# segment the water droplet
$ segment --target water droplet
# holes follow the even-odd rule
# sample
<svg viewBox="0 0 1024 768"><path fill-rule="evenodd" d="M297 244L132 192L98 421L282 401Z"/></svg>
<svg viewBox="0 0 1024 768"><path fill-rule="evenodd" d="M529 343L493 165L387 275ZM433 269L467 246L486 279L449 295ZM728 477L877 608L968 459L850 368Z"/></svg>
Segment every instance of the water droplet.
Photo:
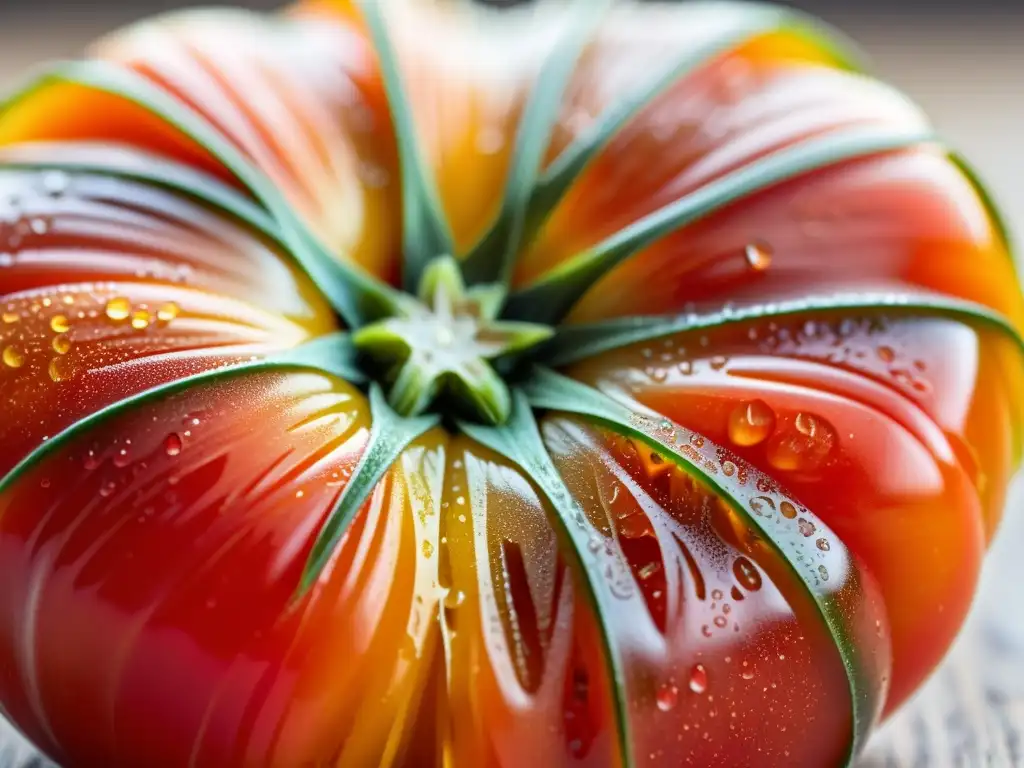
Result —
<svg viewBox="0 0 1024 768"><path fill-rule="evenodd" d="M760 516L768 517L772 517L776 507L774 500L766 496L759 496L750 500L749 505L754 512Z"/></svg>
<svg viewBox="0 0 1024 768"><path fill-rule="evenodd" d="M17 313L8 311L2 314L2 320L4 324L14 324L20 322L20 315Z"/></svg>
<svg viewBox="0 0 1024 768"><path fill-rule="evenodd" d="M98 458L94 450L90 450L86 455L83 461L84 468L89 471L95 470L100 464L99 456Z"/></svg>
<svg viewBox="0 0 1024 768"><path fill-rule="evenodd" d="M747 245L744 252L746 261L749 267L757 272L762 272L766 270L770 267L772 261L773 253L772 249L765 243L755 242Z"/></svg>
<svg viewBox="0 0 1024 768"><path fill-rule="evenodd" d="M689 682L690 690L698 694L702 694L707 690L708 682L708 676L706 670L702 664L696 664L691 671Z"/></svg>
<svg viewBox="0 0 1024 768"><path fill-rule="evenodd" d="M429 558L431 557L434 551L434 545L428 540L424 540L422 543L422 552L424 557Z"/></svg>
<svg viewBox="0 0 1024 768"><path fill-rule="evenodd" d="M833 450L836 440L835 431L829 423L820 417L805 413L798 413L792 428L777 436L768 447L768 458L774 467L783 470L813 470L826 460Z"/></svg>
<svg viewBox="0 0 1024 768"><path fill-rule="evenodd" d="M51 330L56 333L67 333L70 329L70 323L68 319L65 315L60 314L53 317L50 322Z"/></svg>
<svg viewBox="0 0 1024 768"><path fill-rule="evenodd" d="M75 372L73 364L66 357L56 357L51 359L48 368L48 373L53 382L63 382L74 378Z"/></svg>
<svg viewBox="0 0 1024 768"><path fill-rule="evenodd" d="M723 356L716 356L710 359L710 366L712 370L719 371L725 368L728 363L728 359Z"/></svg>
<svg viewBox="0 0 1024 768"><path fill-rule="evenodd" d="M678 702L679 692L678 688L675 684L668 682L659 687L656 697L657 708L663 712L668 712L675 708Z"/></svg>
<svg viewBox="0 0 1024 768"><path fill-rule="evenodd" d="M650 578L661 569L661 564L657 562L650 562L642 567L639 571L638 574L642 580L646 580Z"/></svg>
<svg viewBox="0 0 1024 768"><path fill-rule="evenodd" d="M131 324L134 329L141 330L148 328L151 322L151 316L149 312L145 310L138 310L132 313L132 317Z"/></svg>
<svg viewBox="0 0 1024 768"><path fill-rule="evenodd" d="M716 616L714 619L714 625L720 628L725 628L727 625L727 619L723 616Z"/></svg>
<svg viewBox="0 0 1024 768"><path fill-rule="evenodd" d="M169 302L159 308L157 314L157 319L161 322L168 323L176 319L180 313L180 309L176 303Z"/></svg>
<svg viewBox="0 0 1024 768"><path fill-rule="evenodd" d="M25 353L18 347L11 345L4 348L2 355L3 363L8 367L14 369L22 367L26 361Z"/></svg>
<svg viewBox="0 0 1024 768"><path fill-rule="evenodd" d="M736 472L737 468L733 462L727 460L722 462L722 470L725 475L729 477L733 476Z"/></svg>
<svg viewBox="0 0 1024 768"><path fill-rule="evenodd" d="M813 438L817 436L820 427L820 423L818 419L812 415L801 412L797 416L795 420L795 425L798 431L805 435Z"/></svg>
<svg viewBox="0 0 1024 768"><path fill-rule="evenodd" d="M789 501L783 501L780 505L781 514L788 519L793 519L796 517L797 513L796 507Z"/></svg>
<svg viewBox="0 0 1024 768"><path fill-rule="evenodd" d="M684 360L679 363L677 367L680 373L687 376L693 374L693 367L692 362L688 360Z"/></svg>
<svg viewBox="0 0 1024 768"><path fill-rule="evenodd" d="M733 562L733 573L740 585L749 591L756 591L760 589L762 585L762 578L759 571L753 563L745 557L741 556Z"/></svg>
<svg viewBox="0 0 1024 768"><path fill-rule="evenodd" d="M816 527L812 522L800 517L798 524L798 528L801 534L805 537L811 537L816 531Z"/></svg>
<svg viewBox="0 0 1024 768"><path fill-rule="evenodd" d="M894 362L896 358L896 351L891 347L885 345L878 347L877 352L879 359L886 363L890 363Z"/></svg>
<svg viewBox="0 0 1024 768"><path fill-rule="evenodd" d="M830 545L827 539L822 537L816 540L816 545L819 550L826 551L830 551Z"/></svg>
<svg viewBox="0 0 1024 768"><path fill-rule="evenodd" d="M768 404L761 400L754 400L743 403L736 408L729 417L728 430L730 439L737 445L746 447L756 445L764 441L774 431L775 421L775 413Z"/></svg>
<svg viewBox="0 0 1024 768"><path fill-rule="evenodd" d="M32 232L37 235L45 235L49 228L49 224L45 219L38 217L31 219L29 227Z"/></svg>
<svg viewBox="0 0 1024 768"><path fill-rule="evenodd" d="M819 575L823 581L828 581L829 577L829 574L826 567L823 565L818 565L818 571Z"/></svg>
<svg viewBox="0 0 1024 768"><path fill-rule="evenodd" d="M171 433L166 438L164 442L164 450L168 456L179 456L184 447L182 438L176 433Z"/></svg>
<svg viewBox="0 0 1024 768"><path fill-rule="evenodd" d="M72 344L68 336L62 333L62 334L55 336L52 341L52 349L58 354L62 355L66 354L70 351Z"/></svg>
<svg viewBox="0 0 1024 768"><path fill-rule="evenodd" d="M127 320L131 314L131 303L127 298L119 297L110 300L106 305L105 312L108 318L117 322Z"/></svg>
<svg viewBox="0 0 1024 768"><path fill-rule="evenodd" d="M116 489L116 484L111 481L106 483L100 488L99 492L100 496L106 498L112 495Z"/></svg>
<svg viewBox="0 0 1024 768"><path fill-rule="evenodd" d="M57 170L45 172L42 178L42 187L47 194L53 197L59 197L66 192L70 184L70 180L68 176L65 172Z"/></svg>

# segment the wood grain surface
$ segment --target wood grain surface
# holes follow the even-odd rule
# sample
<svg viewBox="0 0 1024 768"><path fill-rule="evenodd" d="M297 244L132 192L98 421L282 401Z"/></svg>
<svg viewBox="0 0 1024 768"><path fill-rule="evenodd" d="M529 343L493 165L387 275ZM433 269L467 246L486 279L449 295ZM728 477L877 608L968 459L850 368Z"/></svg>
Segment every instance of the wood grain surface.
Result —
<svg viewBox="0 0 1024 768"><path fill-rule="evenodd" d="M1018 482L1010 498L1005 522L988 563L972 617L948 660L920 692L878 732L857 768L1024 768L1024 559L1019 552L1024 541L1024 483ZM968 155L1007 212L1012 232L1024 232L1024 3L1018 0L1019 14L1008 4L1006 17L972 18L969 13L947 22L933 16L880 21L852 18L846 26L875 58L875 69L907 90L932 116L942 135ZM122 20L74 12L73 23L60 24L10 12L0 0L0 88L9 85L29 66L41 60L74 55L85 42ZM31 748L8 726L0 722L0 768L51 765L32 758ZM926 578L927 574L907 574L907 578Z"/></svg>

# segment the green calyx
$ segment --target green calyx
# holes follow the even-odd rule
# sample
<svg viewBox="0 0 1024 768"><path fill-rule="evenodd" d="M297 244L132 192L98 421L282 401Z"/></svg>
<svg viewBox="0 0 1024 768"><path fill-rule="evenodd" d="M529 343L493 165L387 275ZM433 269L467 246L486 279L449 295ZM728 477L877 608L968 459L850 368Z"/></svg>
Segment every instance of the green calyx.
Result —
<svg viewBox="0 0 1024 768"><path fill-rule="evenodd" d="M506 294L500 285L483 285L467 289L458 265L451 256L441 256L427 264L420 282L417 301L409 297L393 316L359 329L352 337L356 347L381 368L390 386L388 398L390 406L403 416L416 416L425 412L436 402L443 400L488 424L503 424L511 413L512 399L508 386L490 362L530 350L553 336L553 329L545 325L499 320L498 316Z"/></svg>

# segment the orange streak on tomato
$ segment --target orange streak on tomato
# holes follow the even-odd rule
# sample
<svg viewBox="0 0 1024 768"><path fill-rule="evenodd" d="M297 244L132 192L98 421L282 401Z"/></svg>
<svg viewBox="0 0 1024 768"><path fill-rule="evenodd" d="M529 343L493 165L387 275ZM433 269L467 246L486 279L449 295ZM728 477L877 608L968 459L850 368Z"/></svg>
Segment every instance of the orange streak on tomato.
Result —
<svg viewBox="0 0 1024 768"><path fill-rule="evenodd" d="M113 35L95 48L96 56L122 64L194 109L270 177L332 252L390 280L396 275L395 249L399 210L399 181L389 116L382 102L372 52L363 34L351 25L325 20L283 28L260 17L226 13L154 22ZM229 35L238 42L227 55L221 41Z"/></svg>
<svg viewBox="0 0 1024 768"><path fill-rule="evenodd" d="M207 151L162 119L122 97L77 84L57 82L43 84L35 91L21 98L7 108L0 124L0 146L31 141L96 141L130 145L186 164L211 174L229 184L237 185L235 179Z"/></svg>

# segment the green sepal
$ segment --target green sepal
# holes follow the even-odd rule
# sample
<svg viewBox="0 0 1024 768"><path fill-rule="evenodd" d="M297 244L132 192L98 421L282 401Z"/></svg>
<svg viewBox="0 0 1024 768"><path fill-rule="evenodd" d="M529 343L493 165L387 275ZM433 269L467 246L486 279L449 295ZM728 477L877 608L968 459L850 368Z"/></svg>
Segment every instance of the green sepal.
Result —
<svg viewBox="0 0 1024 768"><path fill-rule="evenodd" d="M613 705L617 726L618 749L622 767L632 768L635 764L630 733L625 671L621 652L617 646L612 623L623 598L614 596L610 592L607 573L619 573L623 566L606 548L590 546L596 539L594 530L588 522L584 511L570 493L546 450L535 419L524 394L518 391L513 394L512 412L505 425L498 427L487 427L471 423L460 423L461 430L470 437L518 465L545 495L553 508L555 528L567 545L565 550L572 558L582 577L579 582L594 610L609 672Z"/></svg>
<svg viewBox="0 0 1024 768"><path fill-rule="evenodd" d="M744 198L801 175L847 161L918 145L933 139L931 132L919 128L909 129L871 128L852 129L805 142L795 147L777 151L705 185L628 226L587 251L554 268L537 282L511 295L506 311L511 316L552 324L562 319L590 287L621 263L661 239Z"/></svg>
<svg viewBox="0 0 1024 768"><path fill-rule="evenodd" d="M205 119L185 103L165 92L140 75L108 62L89 60L57 63L34 75L0 105L0 118L14 105L41 89L56 83L75 84L122 98L141 107L194 141L223 165L280 227L280 236L289 254L319 287L335 309L349 325L356 327L376 318L379 314L366 315L367 311L387 312L400 301L398 292L355 265L335 258L309 229L273 183Z"/></svg>
<svg viewBox="0 0 1024 768"><path fill-rule="evenodd" d="M354 384L361 383L366 379L356 363L356 351L347 333L333 333L292 348L279 351L264 358L237 363L198 373L165 383L115 402L75 422L47 441L41 443L0 479L0 493L9 488L24 472L74 439L110 419L135 407L205 383L234 377L242 374L291 369L308 369L336 376Z"/></svg>
<svg viewBox="0 0 1024 768"><path fill-rule="evenodd" d="M539 179L529 202L525 235L527 239L540 228L560 201L585 170L629 122L671 87L718 56L760 36L773 32L788 31L797 36L809 38L820 48L830 52L836 63L848 69L857 68L860 56L834 29L827 29L815 19L793 10L774 5L747 3L710 3L692 2L678 8L679 15L709 14L721 19L722 14L734 13L729 23L697 48L684 48L647 82L630 92L624 99L605 110L592 125L561 153Z"/></svg>
<svg viewBox="0 0 1024 768"><path fill-rule="evenodd" d="M531 405L540 409L576 414L595 420L611 430L640 440L714 492L769 545L797 577L816 607L834 642L846 672L850 690L852 721L852 736L845 762L848 766L860 750L878 719L884 702L884 686L872 686L870 649L863 649L850 634L849 618L840 595L826 586L827 582L815 566L822 554L814 540L801 533L796 518L812 521L818 536L830 542L830 552L839 553L842 542L812 513L795 501L787 500L795 510L791 519L774 513L784 497L772 480L738 457L730 456L737 469L731 477L717 470L721 456L729 454L700 436L653 413L631 408L594 388L546 369L537 368L523 389ZM742 475L747 479L742 483L734 479Z"/></svg>
<svg viewBox="0 0 1024 768"><path fill-rule="evenodd" d="M391 43L380 2L376 0L356 0L370 33L378 59L398 148L402 190L404 282L407 290L411 293L415 291L428 264L437 256L454 253L454 241L433 176L426 164L416 135L417 130L399 70L396 53Z"/></svg>
<svg viewBox="0 0 1024 768"><path fill-rule="evenodd" d="M817 313L841 310L896 312L951 316L969 323L979 322L997 329L1008 336L1024 351L1024 340L1014 326L1002 315L979 304L924 292L866 292L862 293L841 293L753 305L699 314L629 317L588 324L559 326L554 337L542 350L539 357L546 365L557 367L573 364L589 358L634 344L662 338L686 331L709 330L732 324L757 320L789 318L807 313Z"/></svg>
<svg viewBox="0 0 1024 768"><path fill-rule="evenodd" d="M528 323L493 319L501 299L502 287L491 285L467 290L458 263L448 255L432 260L425 270L418 289L421 303L410 301L402 308L402 314L359 329L352 338L361 351L396 372L387 398L394 410L407 417L424 412L444 391L457 395L455 402L464 402L486 423L501 424L508 416L511 404L507 386L487 361L517 354L547 341L554 332L550 327Z"/></svg>
<svg viewBox="0 0 1024 768"><path fill-rule="evenodd" d="M503 199L495 222L464 259L463 267L470 283L489 282L508 283L523 237L524 224L551 135L558 118L565 92L579 57L612 3L608 0L577 0L569 11L572 15L568 33L553 50L542 66L528 99L519 125Z"/></svg>
<svg viewBox="0 0 1024 768"><path fill-rule="evenodd" d="M380 388L375 384L370 386L369 397L372 422L367 444L359 461L337 501L321 527L304 568L297 597L303 596L318 579L334 554L350 523L389 469L411 443L438 424L439 417L432 415L410 419L400 416L389 407Z"/></svg>

